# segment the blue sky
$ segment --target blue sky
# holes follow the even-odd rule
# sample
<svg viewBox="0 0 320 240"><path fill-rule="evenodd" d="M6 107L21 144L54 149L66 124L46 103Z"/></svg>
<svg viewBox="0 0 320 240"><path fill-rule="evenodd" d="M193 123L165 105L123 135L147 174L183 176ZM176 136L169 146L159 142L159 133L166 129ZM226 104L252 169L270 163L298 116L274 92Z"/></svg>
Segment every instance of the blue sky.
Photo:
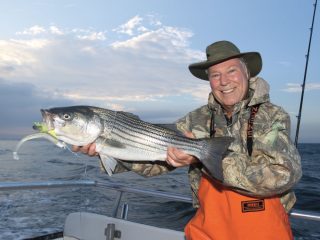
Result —
<svg viewBox="0 0 320 240"><path fill-rule="evenodd" d="M1 112L0 125L0 136L22 136L32 132L32 122L41 120L39 108L85 104L132 112L139 115L142 119L152 122L173 122L193 109L205 104L210 90L208 82L196 79L188 72L188 65L205 59L204 51L207 45L220 40L231 40L243 51L259 51L263 58L263 70L259 75L270 83L272 100L275 104L280 105L290 114L292 121L292 130L294 134L299 104L307 50L314 4L314 0L272 0L266 1L244 0L203 0L193 1L171 0L143 0L139 1L123 0L104 1L60 0L12 0L0 2L1 13L0 18L0 99ZM320 100L320 66L318 68L320 47L319 15L315 20L313 40L311 50L300 135L300 142L320 142L320 114L317 105Z"/></svg>

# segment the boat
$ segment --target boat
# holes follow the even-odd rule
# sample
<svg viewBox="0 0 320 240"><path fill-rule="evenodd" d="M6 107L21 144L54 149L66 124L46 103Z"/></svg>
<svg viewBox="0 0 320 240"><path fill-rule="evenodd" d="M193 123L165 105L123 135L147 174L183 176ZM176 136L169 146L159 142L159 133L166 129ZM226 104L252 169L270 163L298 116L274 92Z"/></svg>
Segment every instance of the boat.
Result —
<svg viewBox="0 0 320 240"><path fill-rule="evenodd" d="M89 180L70 180L66 181L26 182L10 182L0 183L0 191L19 191L26 190L62 188L79 187L83 187L98 188L111 191L117 191L118 194L114 202L113 210L110 216L103 215L89 212L73 212L67 215L64 224L63 232L57 232L35 237L29 238L31 240L48 240L52 239L61 240L118 240L116 239L127 240L145 239L160 240L164 239L171 240L185 240L183 231L178 231L165 228L156 227L145 224L138 223L127 220L129 205L128 203L121 204L122 196L127 193L142 194L150 197L154 197L188 203L192 202L191 197L179 194L160 191L142 189L129 187L125 185L117 183L111 183ZM294 210L289 213L291 218L294 218L320 222L320 214L304 211Z"/></svg>

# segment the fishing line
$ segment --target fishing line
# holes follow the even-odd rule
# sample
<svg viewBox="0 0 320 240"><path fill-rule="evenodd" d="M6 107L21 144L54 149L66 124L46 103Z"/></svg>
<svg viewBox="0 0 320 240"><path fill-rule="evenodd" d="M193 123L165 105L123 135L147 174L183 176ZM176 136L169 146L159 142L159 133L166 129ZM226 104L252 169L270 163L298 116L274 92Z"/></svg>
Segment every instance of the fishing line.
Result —
<svg viewBox="0 0 320 240"><path fill-rule="evenodd" d="M88 195L87 188L85 191L82 186L81 188L80 186L80 202L78 210L80 212L79 217L80 226L82 226L83 226L84 222L82 215L82 213L87 211L87 208L90 202L89 198L88 200ZM73 154L76 158L76 160L80 160L84 166L83 173L81 173L80 178L80 179L84 180L89 179L88 174L88 170L87 172L88 166L88 158L85 159L81 158L79 154L73 151L72 150L68 145L65 149L66 149ZM81 227L81 236L84 236L84 229Z"/></svg>
<svg viewBox="0 0 320 240"><path fill-rule="evenodd" d="M36 123L35 124L35 129L42 131L40 132L28 135L21 139L16 146L12 153L13 153L13 159L18 160L19 160L19 157L18 152L21 147L25 142L36 139L41 138L43 138L54 144L59 148L68 150L74 156L75 156L77 161L80 159L84 165L83 173L80 173L80 179L84 180L89 179L87 170L88 168L88 159L82 159L79 154L78 154L72 150L66 143L57 139L54 132L50 132L46 130L42 124ZM82 211L87 211L87 206L89 205L90 201L88 198L88 193L86 190L84 193L82 187L80 187L80 202L78 210L80 213L80 226L84 223L82 219ZM83 231L84 230L82 228L81 231Z"/></svg>

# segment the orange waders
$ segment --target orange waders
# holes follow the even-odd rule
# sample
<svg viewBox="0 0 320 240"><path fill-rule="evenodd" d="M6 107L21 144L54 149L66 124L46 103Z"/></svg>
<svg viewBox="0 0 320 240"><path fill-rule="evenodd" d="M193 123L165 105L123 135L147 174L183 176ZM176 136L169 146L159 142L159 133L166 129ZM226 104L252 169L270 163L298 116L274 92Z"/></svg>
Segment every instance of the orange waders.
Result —
<svg viewBox="0 0 320 240"><path fill-rule="evenodd" d="M260 240L282 240L293 239L288 216L280 202L279 198L256 199L242 195L230 190L217 181L211 179L203 175L201 181L198 194L200 202L200 207L194 216L185 227L186 240L245 240L249 239Z"/></svg>

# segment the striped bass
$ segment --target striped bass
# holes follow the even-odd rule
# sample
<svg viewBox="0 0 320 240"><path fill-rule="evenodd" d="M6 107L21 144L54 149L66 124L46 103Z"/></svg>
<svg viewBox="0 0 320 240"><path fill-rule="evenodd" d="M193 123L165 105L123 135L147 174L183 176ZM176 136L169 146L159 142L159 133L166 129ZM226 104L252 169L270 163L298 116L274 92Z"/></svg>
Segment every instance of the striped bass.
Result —
<svg viewBox="0 0 320 240"><path fill-rule="evenodd" d="M43 125L53 135L58 139L68 144L79 146L83 146L95 142L96 144L96 151L99 153L102 164L109 175L112 175L117 163L116 159L130 161L165 161L167 157L167 150L168 146L172 146L198 158L203 164L209 172L216 172L217 168L221 168L221 161L228 148L232 140L230 137L225 137L206 139L193 139L183 136L175 131L153 124L143 121L131 113L116 111L90 106L72 106L47 109L42 109Z"/></svg>

